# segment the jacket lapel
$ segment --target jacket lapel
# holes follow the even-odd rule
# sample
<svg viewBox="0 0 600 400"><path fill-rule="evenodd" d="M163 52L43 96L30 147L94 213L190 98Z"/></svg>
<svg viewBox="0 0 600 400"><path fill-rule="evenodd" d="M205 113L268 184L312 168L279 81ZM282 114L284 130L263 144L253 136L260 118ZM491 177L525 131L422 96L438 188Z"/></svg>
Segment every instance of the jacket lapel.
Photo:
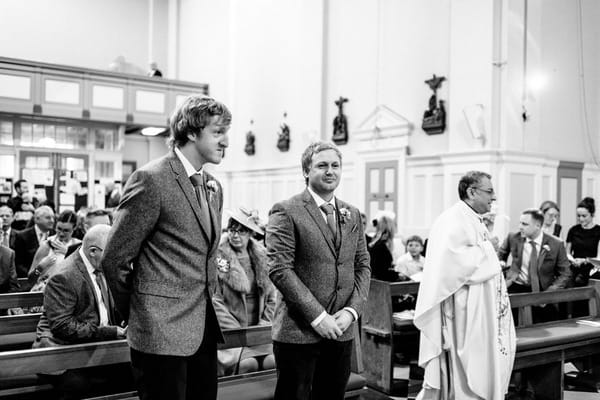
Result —
<svg viewBox="0 0 600 400"><path fill-rule="evenodd" d="M333 239L333 235L327 224L324 219L320 210L317 206L314 200L306 188L303 195L304 204L305 208L316 224L323 235L327 244L332 252L336 255L336 250L335 245Z"/></svg>
<svg viewBox="0 0 600 400"><path fill-rule="evenodd" d="M170 162L175 177L185 196L190 204L203 233L210 244L211 238L208 228L202 222L200 205L199 204L194 187L186 173L182 163L177 157L175 153L171 153ZM209 204L209 209L211 208Z"/></svg>
<svg viewBox="0 0 600 400"><path fill-rule="evenodd" d="M209 253L211 253L217 248L219 244L219 240L217 240L221 227L221 222L218 214L219 206L219 198L217 190L218 190L219 186L214 178L209 174L205 172L203 175L204 177L204 187L206 188L206 192L207 202L209 206L209 209L211 225L213 236L212 234L211 240L212 240ZM206 183L210 181L214 182L215 187L208 187Z"/></svg>
<svg viewBox="0 0 600 400"><path fill-rule="evenodd" d="M538 253L537 264L537 268L539 272L541 267L543 260L547 251L544 247L548 247L550 246L547 240L546 234L543 234L542 241L541 249Z"/></svg>

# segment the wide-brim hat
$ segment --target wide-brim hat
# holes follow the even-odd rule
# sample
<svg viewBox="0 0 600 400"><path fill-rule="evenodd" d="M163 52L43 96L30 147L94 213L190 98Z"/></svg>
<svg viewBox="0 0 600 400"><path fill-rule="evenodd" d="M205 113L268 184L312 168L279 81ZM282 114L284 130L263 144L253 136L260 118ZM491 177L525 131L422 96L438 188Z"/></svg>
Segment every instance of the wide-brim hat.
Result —
<svg viewBox="0 0 600 400"><path fill-rule="evenodd" d="M250 210L240 207L233 210L228 210L227 213L229 216L240 224L254 232L255 232L261 235L265 235L264 229L260 225L260 221L257 210Z"/></svg>

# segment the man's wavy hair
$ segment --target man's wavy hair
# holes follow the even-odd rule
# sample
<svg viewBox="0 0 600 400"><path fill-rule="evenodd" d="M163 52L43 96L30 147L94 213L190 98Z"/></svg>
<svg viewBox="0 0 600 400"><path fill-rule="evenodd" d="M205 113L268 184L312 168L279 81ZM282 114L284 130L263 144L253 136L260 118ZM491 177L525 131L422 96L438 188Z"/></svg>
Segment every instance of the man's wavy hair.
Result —
<svg viewBox="0 0 600 400"><path fill-rule="evenodd" d="M463 176L462 176L459 182L458 189L459 199L464 200L468 198L467 191L468 187L475 187L480 184L482 179L485 178L491 179L492 178L490 174L480 171L469 171Z"/></svg>
<svg viewBox="0 0 600 400"><path fill-rule="evenodd" d="M230 111L224 104L217 101L210 97L203 95L193 95L186 98L179 107L177 107L170 118L170 136L168 140L168 144L171 148L184 146L189 141L188 134L200 134L201 130L209 124L210 120L213 116L219 116L219 123L226 125L231 124L232 116Z"/></svg>

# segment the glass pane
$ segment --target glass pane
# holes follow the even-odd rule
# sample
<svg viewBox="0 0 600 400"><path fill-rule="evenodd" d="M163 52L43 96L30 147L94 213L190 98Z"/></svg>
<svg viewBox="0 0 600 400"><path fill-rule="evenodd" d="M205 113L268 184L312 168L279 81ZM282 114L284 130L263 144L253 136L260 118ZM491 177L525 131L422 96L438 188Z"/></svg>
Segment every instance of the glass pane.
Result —
<svg viewBox="0 0 600 400"><path fill-rule="evenodd" d="M96 179L107 178L114 179L114 162L110 161L96 161L95 164L95 173Z"/></svg>
<svg viewBox="0 0 600 400"><path fill-rule="evenodd" d="M372 169L369 171L370 177L370 186L369 193L379 193L380 189L379 180L380 173L379 169Z"/></svg>
<svg viewBox="0 0 600 400"><path fill-rule="evenodd" d="M13 122L11 121L0 121L0 145L12 145L14 144L13 139Z"/></svg>
<svg viewBox="0 0 600 400"><path fill-rule="evenodd" d="M0 176L11 178L13 178L15 175L14 167L15 157L14 155L0 155ZM11 186L11 190L12 192L12 188Z"/></svg>
<svg viewBox="0 0 600 400"><path fill-rule="evenodd" d="M395 169L391 168L385 168L384 173L384 189L385 193L394 193L395 182Z"/></svg>
<svg viewBox="0 0 600 400"><path fill-rule="evenodd" d="M20 144L23 146L31 146L32 144L32 124L30 123L22 123L21 125L20 140Z"/></svg>
<svg viewBox="0 0 600 400"><path fill-rule="evenodd" d="M115 131L111 129L94 129L95 143L95 148L99 150L105 150L110 151L114 150Z"/></svg>
<svg viewBox="0 0 600 400"><path fill-rule="evenodd" d="M375 200L369 202L369 213L368 218L372 219L370 220L374 219L378 211L380 210L379 201Z"/></svg>

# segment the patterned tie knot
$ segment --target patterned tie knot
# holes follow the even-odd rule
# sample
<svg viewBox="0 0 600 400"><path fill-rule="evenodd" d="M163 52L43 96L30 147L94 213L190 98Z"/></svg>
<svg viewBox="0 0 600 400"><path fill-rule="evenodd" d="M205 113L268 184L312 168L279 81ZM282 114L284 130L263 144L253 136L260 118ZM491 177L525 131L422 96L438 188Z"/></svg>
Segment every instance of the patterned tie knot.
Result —
<svg viewBox="0 0 600 400"><path fill-rule="evenodd" d="M202 187L204 182L203 183L203 178L202 174L196 173L189 177L191 181L193 186L198 187Z"/></svg>
<svg viewBox="0 0 600 400"><path fill-rule="evenodd" d="M321 205L320 208L326 215L332 215L334 212L334 207L332 204L328 203L325 203Z"/></svg>

